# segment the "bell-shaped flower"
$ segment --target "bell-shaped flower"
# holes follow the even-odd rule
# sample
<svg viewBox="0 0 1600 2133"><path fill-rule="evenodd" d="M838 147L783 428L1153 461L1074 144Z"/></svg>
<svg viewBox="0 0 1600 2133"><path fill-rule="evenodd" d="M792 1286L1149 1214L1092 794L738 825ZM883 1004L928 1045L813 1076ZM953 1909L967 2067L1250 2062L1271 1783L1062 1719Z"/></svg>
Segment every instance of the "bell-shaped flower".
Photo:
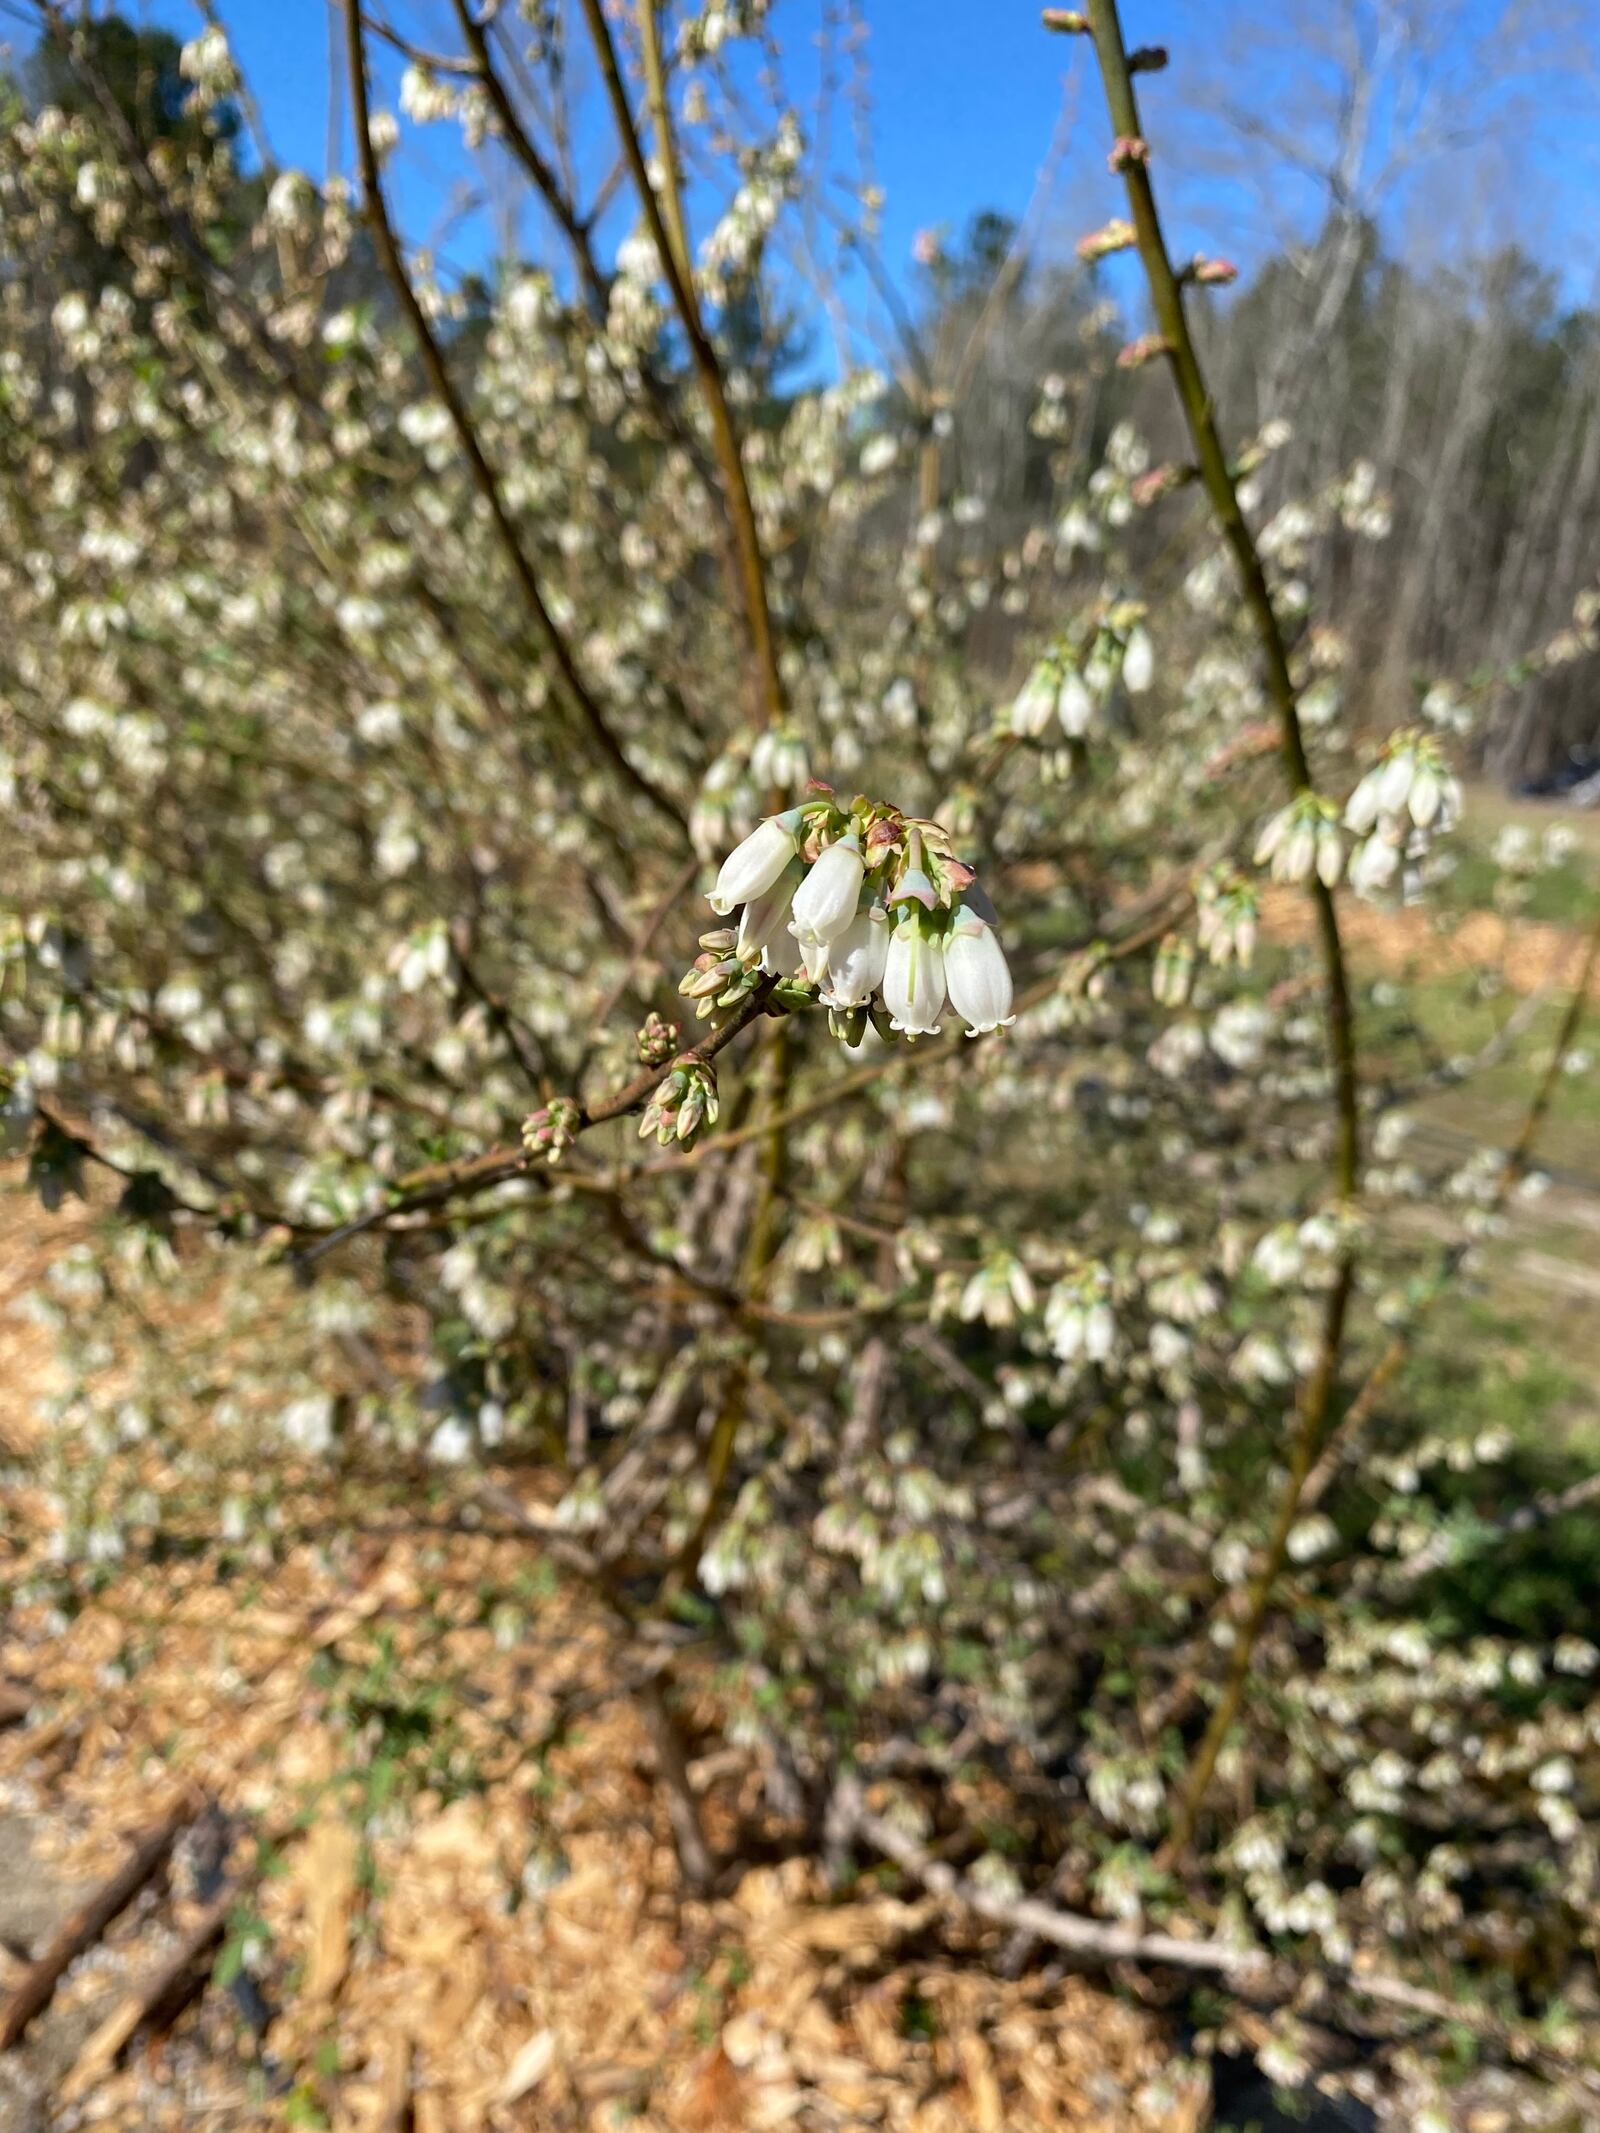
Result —
<svg viewBox="0 0 1600 2133"><path fill-rule="evenodd" d="M1460 790L1457 780L1436 761L1424 756L1420 762L1408 796L1410 819L1420 829L1450 829L1459 814Z"/></svg>
<svg viewBox="0 0 1600 2133"><path fill-rule="evenodd" d="M804 875L798 859L792 859L772 886L763 895L747 903L742 911L736 938L736 952L742 957L754 953L763 970L791 972L795 964L791 944L786 935L792 898Z"/></svg>
<svg viewBox="0 0 1600 2133"><path fill-rule="evenodd" d="M1055 684L1047 667L1042 662L1033 668L1013 703L1011 711L1011 729L1014 734L1027 738L1037 738L1045 731L1055 710L1056 700Z"/></svg>
<svg viewBox="0 0 1600 2133"><path fill-rule="evenodd" d="M1401 748L1391 755L1382 767L1379 779L1377 798L1379 815L1397 817L1406 810L1417 769L1416 759L1410 748Z"/></svg>
<svg viewBox="0 0 1600 2133"><path fill-rule="evenodd" d="M1335 887L1341 875L1343 864L1343 844L1335 824L1325 818L1318 826L1316 837L1316 873L1325 888L1331 889Z"/></svg>
<svg viewBox="0 0 1600 2133"><path fill-rule="evenodd" d="M848 928L856 915L864 873L864 861L860 839L851 831L823 851L793 896L792 928L803 943L807 937L829 943Z"/></svg>
<svg viewBox="0 0 1600 2133"><path fill-rule="evenodd" d="M883 981L890 941L890 923L881 902L864 903L846 930L829 944L827 1004L841 1010L862 1008Z"/></svg>
<svg viewBox="0 0 1600 2133"><path fill-rule="evenodd" d="M796 853L803 820L802 812L797 809L764 819L725 859L708 900L716 913L726 915L739 905L761 897L774 886Z"/></svg>
<svg viewBox="0 0 1600 2133"><path fill-rule="evenodd" d="M1016 1019L1012 1011L1013 987L1009 968L995 929L968 906L961 907L944 948L944 978L952 1008L968 1024L967 1035L976 1036L1010 1024Z"/></svg>
<svg viewBox="0 0 1600 2133"><path fill-rule="evenodd" d="M1368 836L1358 847L1352 856L1348 871L1349 886L1360 896L1374 895L1390 884L1399 868L1401 854L1399 845L1380 832Z"/></svg>
<svg viewBox="0 0 1600 2133"><path fill-rule="evenodd" d="M1027 1314L1036 1307L1036 1294L1032 1280L1023 1264L1012 1254L1000 1252L990 1257L967 1281L960 1297L959 1314L964 1323L979 1320L999 1329L1014 1324L1019 1313Z"/></svg>
<svg viewBox="0 0 1600 2133"><path fill-rule="evenodd" d="M1151 638L1142 625L1136 624L1129 633L1126 643L1122 669L1123 685L1130 695L1142 694L1150 688L1154 672L1154 650Z"/></svg>
<svg viewBox="0 0 1600 2133"><path fill-rule="evenodd" d="M1056 711L1063 731L1070 738L1083 738L1094 719L1095 700L1083 676L1076 668L1070 668L1063 677L1057 694Z"/></svg>
<svg viewBox="0 0 1600 2133"><path fill-rule="evenodd" d="M1346 826L1359 836L1364 835L1374 827L1382 810L1380 797L1385 766L1379 765L1365 774L1352 793L1345 809L1344 819Z"/></svg>
<svg viewBox="0 0 1600 2133"><path fill-rule="evenodd" d="M893 1028L909 1036L937 1033L945 999L944 946L918 907L903 904L888 947L882 990Z"/></svg>
<svg viewBox="0 0 1600 2133"><path fill-rule="evenodd" d="M820 986L828 974L831 943L812 934L799 934L792 925L789 930L797 950L800 967L809 983Z"/></svg>

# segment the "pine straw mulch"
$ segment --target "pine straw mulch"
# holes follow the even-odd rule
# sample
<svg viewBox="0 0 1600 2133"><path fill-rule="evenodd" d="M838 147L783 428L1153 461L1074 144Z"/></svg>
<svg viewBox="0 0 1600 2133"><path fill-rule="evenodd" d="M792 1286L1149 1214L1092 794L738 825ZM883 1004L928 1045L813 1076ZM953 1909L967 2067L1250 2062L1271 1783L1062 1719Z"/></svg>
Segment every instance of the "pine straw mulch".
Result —
<svg viewBox="0 0 1600 2133"><path fill-rule="evenodd" d="M614 1684L613 1634L585 1594L544 1579L511 1639L484 1595L528 1587L528 1539L395 1527L333 1552L299 1545L277 1569L219 1584L202 1564L127 1568L69 1622L29 1605L8 1622L0 1664L32 1699L30 1724L0 1736L0 1818L27 1816L45 1871L75 1888L103 1881L182 1786L200 1811L170 1863L78 1959L20 2045L0 2058L0 2113L51 2098L44 2124L150 2128L294 2125L468 2133L478 2128L904 2128L926 2133L1092 2127L1100 2133L1189 2133L1208 2122L1208 2082L1176 2059L1160 2021L1070 1976L1004 1982L982 1966L991 1949L870 1877L836 1901L804 1858L753 1867L721 1901L685 1902L642 1725ZM113 2052L101 2024L163 1964L196 1918L222 1910L229 1921L197 1967L208 1988ZM724 1846L743 1828L761 1844L760 1782L745 1758L723 1749L696 1767L709 1831ZM24 1970L19 1956L0 1952L0 2001ZM242 1936L261 1951L230 1983ZM270 1840L266 1873L253 1869L260 1831Z"/></svg>

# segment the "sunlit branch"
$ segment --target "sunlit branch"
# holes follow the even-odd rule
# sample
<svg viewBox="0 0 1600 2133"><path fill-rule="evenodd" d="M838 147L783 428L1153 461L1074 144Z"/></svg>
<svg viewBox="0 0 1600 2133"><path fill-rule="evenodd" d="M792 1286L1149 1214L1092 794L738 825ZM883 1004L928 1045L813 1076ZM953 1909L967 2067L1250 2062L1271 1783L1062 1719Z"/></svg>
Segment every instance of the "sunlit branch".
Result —
<svg viewBox="0 0 1600 2133"><path fill-rule="evenodd" d="M618 134L686 341L712 429L715 452L739 553L745 613L767 718L777 719L785 708L785 693L768 601L767 575L751 492L718 358L702 322L692 276L681 273L658 193L650 174L601 0L583 0L584 13L604 78Z"/></svg>
<svg viewBox="0 0 1600 2133"><path fill-rule="evenodd" d="M447 410L478 489L487 506L524 601L565 698L597 748L629 786L680 832L686 827L679 805L630 761L579 672L573 655L551 614L500 487L401 256L388 212L371 135L364 41L358 0L344 0L351 101L363 190L378 250L414 334L430 384Z"/></svg>
<svg viewBox="0 0 1600 2133"><path fill-rule="evenodd" d="M1258 550L1245 519L1187 320L1183 292L1167 250L1149 172L1149 149L1144 137L1116 0L1091 0L1088 18L1114 133L1113 165L1122 172L1156 318L1211 507L1236 566L1276 712L1286 781L1295 794L1314 790L1286 645ZM1325 1429L1337 1379L1355 1270L1349 1251L1342 1256L1328 1296L1318 1356L1301 1394L1287 1470L1256 1597L1235 1650L1228 1684L1196 1753L1180 1795L1163 1857L1176 1858L1186 1848L1251 1665L1253 1650L1284 1563L1300 1497ZM1333 1064L1338 1128L1334 1181L1342 1201L1351 1202L1358 1188L1360 1152L1359 1099L1352 1001L1340 928L1332 892L1313 874L1309 884L1321 947L1329 1050Z"/></svg>

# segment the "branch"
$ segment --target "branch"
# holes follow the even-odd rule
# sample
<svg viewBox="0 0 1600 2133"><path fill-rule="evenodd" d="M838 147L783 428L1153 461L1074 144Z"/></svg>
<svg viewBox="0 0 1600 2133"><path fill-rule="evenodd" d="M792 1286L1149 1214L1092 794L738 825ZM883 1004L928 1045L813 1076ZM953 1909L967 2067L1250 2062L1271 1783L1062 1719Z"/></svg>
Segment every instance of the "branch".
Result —
<svg viewBox="0 0 1600 2133"><path fill-rule="evenodd" d="M1192 1940L1165 1933L1149 1933L1062 1910L1033 1898L1005 1898L963 1877L890 1821L868 1812L848 1780L840 1789L838 1826L871 1846L939 1900L995 1925L1026 1932L1040 1940L1098 1963L1131 1962L1157 1963L1229 1976L1266 1973L1270 1961L1259 1949L1213 1940Z"/></svg>
<svg viewBox="0 0 1600 2133"><path fill-rule="evenodd" d="M404 265L387 208L371 138L366 62L359 0L343 0L352 107L364 196L377 248L413 331L431 385L448 411L478 489L488 507L527 608L565 696L601 754L636 792L681 833L687 825L676 803L629 760L578 671L571 651L550 613L500 487Z"/></svg>
<svg viewBox="0 0 1600 2133"><path fill-rule="evenodd" d="M501 1144L473 1158L417 1172L402 1183L398 1197L366 1215L332 1229L295 1254L296 1263L306 1268L343 1242L415 1212L435 1208L466 1194L481 1191L525 1172L529 1161L525 1148ZM767 978L731 1017L697 1046L673 1060L644 1070L610 1097L593 1105L573 1104L565 1137L570 1142L601 1124L642 1109L657 1086L681 1063L708 1064L754 1021L767 1013L776 978Z"/></svg>
<svg viewBox="0 0 1600 2133"><path fill-rule="evenodd" d="M1208 498L1238 571L1245 605L1254 626L1278 723L1284 774L1293 793L1314 790L1285 643L1257 546L1244 517L1187 320L1182 291L1167 250L1148 170L1148 155L1115 0L1090 0L1089 20L1114 133L1113 166L1121 168L1153 306ZM1354 1276L1354 1260L1346 1253L1330 1291L1316 1365L1304 1388L1291 1446L1288 1475L1264 1564L1234 1655L1228 1682L1189 1771L1162 1857L1167 1864L1186 1848L1226 1733L1245 1691L1257 1638L1271 1605L1300 1498L1321 1440L1337 1376ZM1338 1135L1333 1180L1341 1200L1353 1201L1358 1183L1360 1152L1359 1101L1351 995L1336 908L1330 891L1314 876L1309 886L1320 938L1328 1043L1335 1076Z"/></svg>
<svg viewBox="0 0 1600 2133"><path fill-rule="evenodd" d="M1314 1978L1272 1960L1264 1951L1213 1939L1192 1939L1108 1923L1032 1898L1006 1899L964 1877L892 1823L865 1810L858 1781L846 1779L836 1789L829 1815L830 1833L864 1841L948 1907L1045 1942L1096 1966L1138 1961L1219 1975L1246 1991L1281 2003L1297 1999ZM1600 2076L1584 2061L1560 2049L1531 2024L1505 2021L1457 1996L1448 1996L1366 1967L1333 1964L1324 1957L1314 1974L1316 1981L1333 1982L1356 1997L1420 2016L1432 2023L1460 2027L1496 2046L1513 2063L1534 2062L1578 2085L1586 2095L1600 2094Z"/></svg>
<svg viewBox="0 0 1600 2133"><path fill-rule="evenodd" d="M645 158L601 0L583 0L584 12L608 92L619 137L686 340L710 420L724 494L738 548L746 619L769 721L783 716L785 696L767 598L765 564L748 480L718 358L701 320L692 274L682 271ZM661 145L663 168L675 184L670 135L664 131ZM681 202L673 212L681 225Z"/></svg>
<svg viewBox="0 0 1600 2133"><path fill-rule="evenodd" d="M49 2003L64 1973L164 1866L177 1841L197 1812L195 1799L183 1789L158 1821L137 1839L125 1862L69 1915L41 1955L27 1968L0 2010L0 2052L13 2046L29 2024Z"/></svg>

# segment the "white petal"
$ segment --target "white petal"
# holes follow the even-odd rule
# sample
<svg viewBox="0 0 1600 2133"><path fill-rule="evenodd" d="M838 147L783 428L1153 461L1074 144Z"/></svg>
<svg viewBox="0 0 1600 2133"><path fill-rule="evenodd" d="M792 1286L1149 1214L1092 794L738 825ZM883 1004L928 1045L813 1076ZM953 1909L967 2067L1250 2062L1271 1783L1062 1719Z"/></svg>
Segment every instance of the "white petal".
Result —
<svg viewBox="0 0 1600 2133"><path fill-rule="evenodd" d="M1131 695L1143 694L1150 687L1154 671L1154 657L1153 644L1147 631L1137 624L1129 634L1123 662L1122 677L1124 686Z"/></svg>
<svg viewBox="0 0 1600 2133"><path fill-rule="evenodd" d="M1080 738L1086 733L1094 717L1094 698L1082 675L1074 668L1068 672L1061 683L1057 700L1057 713L1063 729L1069 738Z"/></svg>
<svg viewBox="0 0 1600 2133"><path fill-rule="evenodd" d="M850 833L823 851L793 897L793 920L797 934L829 942L848 928L856 914L864 873L864 863L859 840Z"/></svg>
<svg viewBox="0 0 1600 2133"><path fill-rule="evenodd" d="M737 905L762 897L775 883L796 852L798 821L797 814L765 818L726 858L708 900L719 915L729 914Z"/></svg>
<svg viewBox="0 0 1600 2133"><path fill-rule="evenodd" d="M1014 1020L1012 1013L1013 986L1006 960L995 931L968 913L963 915L945 946L944 977L953 1010L967 1023L969 1036L989 1032Z"/></svg>
<svg viewBox="0 0 1600 2133"><path fill-rule="evenodd" d="M799 861L791 861L770 889L762 896L746 904L741 915L736 943L740 951L750 948L760 951L764 965L769 944L786 926L792 896L802 877Z"/></svg>
<svg viewBox="0 0 1600 2133"><path fill-rule="evenodd" d="M1374 769L1365 775L1352 794L1345 810L1345 824L1359 835L1365 834L1376 823L1380 810L1381 769Z"/></svg>
<svg viewBox="0 0 1600 2133"><path fill-rule="evenodd" d="M882 983L889 947L890 924L881 904L871 904L859 912L848 928L830 944L828 1004L846 1010L864 1005Z"/></svg>
<svg viewBox="0 0 1600 2133"><path fill-rule="evenodd" d="M1443 784L1437 773L1427 764L1419 768L1409 792L1409 810L1413 821L1418 827L1428 828L1439 813L1443 795Z"/></svg>
<svg viewBox="0 0 1600 2133"><path fill-rule="evenodd" d="M944 958L939 941L925 934L918 920L897 922L888 950L882 990L893 1028L909 1035L937 1034L945 996Z"/></svg>
<svg viewBox="0 0 1600 2133"><path fill-rule="evenodd" d="M1011 715L1012 732L1024 737L1035 738L1044 733L1054 709L1054 689L1043 667L1035 667L1013 703Z"/></svg>
<svg viewBox="0 0 1600 2133"><path fill-rule="evenodd" d="M1407 749L1402 749L1388 759L1381 770L1377 798L1380 813L1393 816L1401 814L1405 810L1416 772L1415 759Z"/></svg>

